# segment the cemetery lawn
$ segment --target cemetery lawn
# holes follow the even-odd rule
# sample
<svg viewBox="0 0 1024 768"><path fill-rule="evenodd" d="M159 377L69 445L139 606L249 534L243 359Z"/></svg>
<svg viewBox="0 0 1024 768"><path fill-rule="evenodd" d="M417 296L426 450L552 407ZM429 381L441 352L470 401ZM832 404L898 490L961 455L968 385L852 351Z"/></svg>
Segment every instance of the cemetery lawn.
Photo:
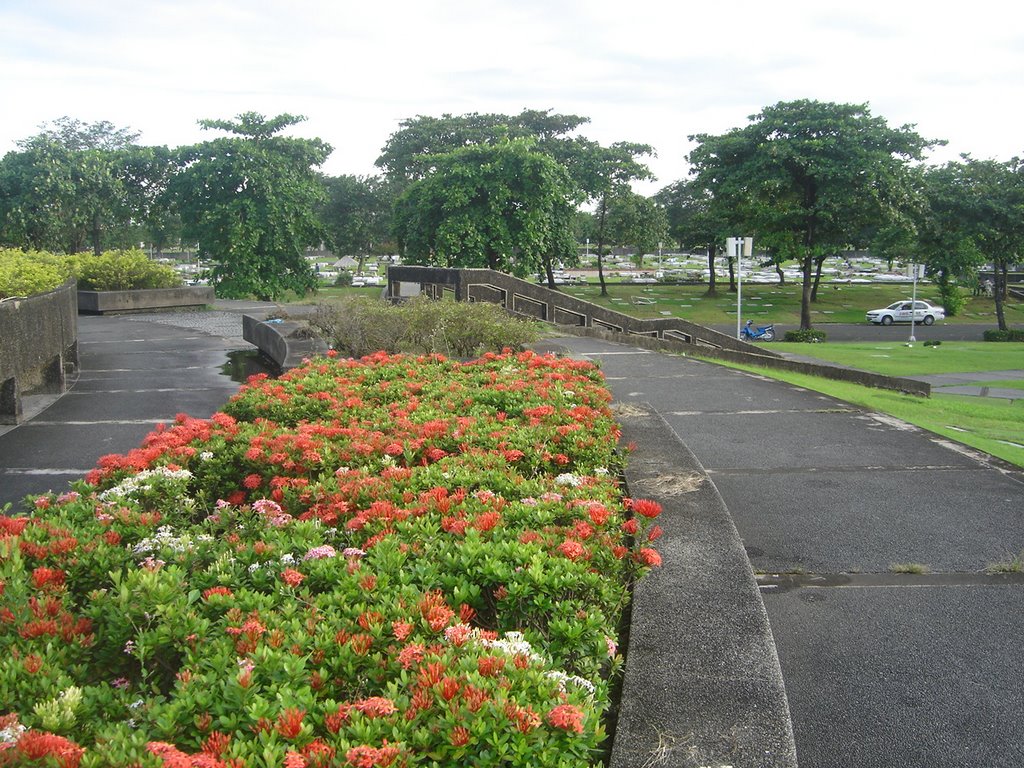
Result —
<svg viewBox="0 0 1024 768"><path fill-rule="evenodd" d="M728 283L720 285L716 297L707 296L707 284L653 284L608 283L609 296L602 297L595 277L587 285L561 286L560 290L569 295L640 318L676 317L704 325L719 325L736 320L736 294L728 291ZM884 307L898 300L911 298L911 285L882 283L866 285L822 283L818 293L819 300L812 305L812 319L815 324L840 323L864 324L866 310ZM781 286L776 284L743 284L743 318L763 324L799 325L801 286L792 282ZM978 297L969 299L962 313L946 322L995 324L994 305L991 299ZM1024 302L1010 298L1006 303L1007 319L1011 324L1024 322ZM918 284L918 298L942 305L937 290L932 284Z"/></svg>
<svg viewBox="0 0 1024 768"><path fill-rule="evenodd" d="M925 398L802 374L791 373L761 367L711 361L770 377L831 396L869 410L891 415L953 441L984 452L1020 467L1024 467L1024 397L1017 400L936 394ZM989 343L1007 354L1007 347L1020 346L1007 343ZM1015 366L1007 363L1003 368L1021 367L1018 351ZM959 372L954 368L947 368L944 372ZM910 375L905 368L902 375ZM1004 381L997 386L1007 386Z"/></svg>

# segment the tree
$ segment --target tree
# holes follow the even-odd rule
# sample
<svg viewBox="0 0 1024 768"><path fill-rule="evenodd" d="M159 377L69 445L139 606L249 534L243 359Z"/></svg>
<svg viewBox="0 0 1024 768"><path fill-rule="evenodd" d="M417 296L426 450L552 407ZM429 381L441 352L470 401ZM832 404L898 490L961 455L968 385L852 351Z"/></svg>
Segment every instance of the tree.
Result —
<svg viewBox="0 0 1024 768"><path fill-rule="evenodd" d="M715 199L707 189L701 187L693 180L680 180L662 189L655 198L665 211L669 235L676 241L680 248L691 250L705 250L708 258L709 280L708 296L717 295L717 280L715 268L715 259L730 232L726 211L715 205Z"/></svg>
<svg viewBox="0 0 1024 768"><path fill-rule="evenodd" d="M803 274L801 329L811 329L810 306L815 271L823 258L850 246L871 229L898 218L909 206L914 192L907 162L921 159L924 150L938 143L921 138L910 126L891 129L882 118L872 116L867 105L837 104L803 100L776 104L751 117L751 124L719 136L703 134L689 137L699 144L689 155L697 183L735 211L750 235L762 238L789 234L792 245L797 248Z"/></svg>
<svg viewBox="0 0 1024 768"><path fill-rule="evenodd" d="M337 177L327 177L324 181L327 191L327 197L319 212L326 231L326 241L334 252L341 255L355 255L358 259L361 273L365 257L389 239L393 205L392 194L387 184L377 177L363 177L345 175Z"/></svg>
<svg viewBox="0 0 1024 768"><path fill-rule="evenodd" d="M582 116L553 114L549 110L523 110L519 115L487 114L473 113L457 116L446 113L440 117L419 116L402 121L399 129L388 140L376 162L387 178L401 190L414 181L421 179L431 172L435 157L470 146L492 144L519 138L533 138L536 148L564 162L564 145L571 142L567 135L590 120Z"/></svg>
<svg viewBox="0 0 1024 768"><path fill-rule="evenodd" d="M88 124L66 117L42 126L39 134L17 142L21 151L8 153L0 162L0 236L3 242L20 247L64 251L70 253L81 251L89 244L97 255L105 245L125 245L104 241L104 233L111 228L129 225L137 214L127 202L125 181L121 173L126 156L138 148L134 143L139 134L127 128L116 128L106 120Z"/></svg>
<svg viewBox="0 0 1024 768"><path fill-rule="evenodd" d="M608 227L616 244L633 246L637 268L641 267L643 256L656 250L659 243L668 238L667 220L664 210L657 205L653 199L635 193L628 189L622 189L610 198L608 208Z"/></svg>
<svg viewBox="0 0 1024 768"><path fill-rule="evenodd" d="M984 261L993 266L993 291L998 329L1006 331L1007 327L1003 303L1006 297L1008 267L1024 250L1024 167L1018 157L1004 163L994 160L976 160L965 154L961 160L928 171L925 175L926 215L919 226L922 251L927 258L929 271L935 275L940 287L952 276L967 276Z"/></svg>
<svg viewBox="0 0 1024 768"><path fill-rule="evenodd" d="M301 293L316 289L316 279L304 256L305 248L321 243L325 235L317 211L325 196L323 185L315 170L330 155L331 147L320 140L278 136L281 131L306 119L286 113L270 119L252 111L237 116L237 121L201 120L201 128L223 130L232 135L178 149L179 170L168 183L169 194L182 219L184 237L198 243L199 254L213 262L212 277L221 296L242 297L252 294L263 300L276 300L288 289Z"/></svg>
<svg viewBox="0 0 1024 768"><path fill-rule="evenodd" d="M606 147L584 138L576 138L572 151L565 154L569 172L588 202L596 202L596 233L598 273L602 296L608 296L603 267L604 248L608 234L609 197L622 190L628 189L631 181L654 178L647 166L637 159L642 156L655 154L649 145L619 142Z"/></svg>
<svg viewBox="0 0 1024 768"><path fill-rule="evenodd" d="M447 267L484 267L524 276L550 264L550 257L570 259L576 255L572 231L575 188L562 167L547 154L536 150L533 140L513 139L501 143L473 145L429 158L431 172L409 186L396 203L396 234L403 259L412 263L441 265Z"/></svg>

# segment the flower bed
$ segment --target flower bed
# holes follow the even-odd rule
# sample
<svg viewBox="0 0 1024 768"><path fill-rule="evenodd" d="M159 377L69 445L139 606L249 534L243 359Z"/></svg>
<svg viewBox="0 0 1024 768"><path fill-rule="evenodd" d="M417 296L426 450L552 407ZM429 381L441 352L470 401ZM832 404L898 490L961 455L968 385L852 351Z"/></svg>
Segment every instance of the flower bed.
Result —
<svg viewBox="0 0 1024 768"><path fill-rule="evenodd" d="M0 519L0 765L121 766L586 766L600 761L610 683L621 666L616 633L632 580L661 559L649 543L658 537L655 502L624 499L616 477L616 428L599 372L588 363L511 352L461 364L436 357L373 356L357 361L319 358L277 380L255 377L211 420L180 417L125 456L107 456L74 492L40 497L33 515Z"/></svg>

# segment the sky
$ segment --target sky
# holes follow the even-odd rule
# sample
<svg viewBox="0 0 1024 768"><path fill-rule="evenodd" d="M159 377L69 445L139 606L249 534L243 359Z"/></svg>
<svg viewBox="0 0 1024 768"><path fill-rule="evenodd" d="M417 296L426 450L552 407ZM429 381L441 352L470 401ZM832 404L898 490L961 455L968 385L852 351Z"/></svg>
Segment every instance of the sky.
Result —
<svg viewBox="0 0 1024 768"><path fill-rule="evenodd" d="M322 170L330 175L377 173L374 162L402 120L421 115L518 112L528 108L589 117L578 133L605 144L622 141L651 144L658 155L648 162L658 180L637 191L649 193L687 176L691 134L719 134L744 125L765 106L798 99L864 104L894 127L913 124L922 136L949 142L928 156L934 164L957 159L961 153L1000 160L1024 155L1024 6L1008 0L948 1L702 0L287 0L0 0L0 155L17 149L15 142L38 133L41 125L65 115L88 123L103 120L141 132L140 144L181 146L221 135L198 128L199 119L227 119L249 110L271 116L287 112L308 117L289 134L323 139L335 148Z"/></svg>

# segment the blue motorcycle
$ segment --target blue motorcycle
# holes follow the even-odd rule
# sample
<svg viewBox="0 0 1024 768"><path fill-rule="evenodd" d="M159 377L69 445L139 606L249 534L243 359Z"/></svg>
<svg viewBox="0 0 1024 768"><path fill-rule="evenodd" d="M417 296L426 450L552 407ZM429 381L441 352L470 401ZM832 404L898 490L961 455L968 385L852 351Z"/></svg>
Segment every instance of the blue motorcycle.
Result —
<svg viewBox="0 0 1024 768"><path fill-rule="evenodd" d="M748 320L745 325L741 330L740 336L741 340L750 341L772 341L776 338L773 324L761 327L753 326L752 320Z"/></svg>

